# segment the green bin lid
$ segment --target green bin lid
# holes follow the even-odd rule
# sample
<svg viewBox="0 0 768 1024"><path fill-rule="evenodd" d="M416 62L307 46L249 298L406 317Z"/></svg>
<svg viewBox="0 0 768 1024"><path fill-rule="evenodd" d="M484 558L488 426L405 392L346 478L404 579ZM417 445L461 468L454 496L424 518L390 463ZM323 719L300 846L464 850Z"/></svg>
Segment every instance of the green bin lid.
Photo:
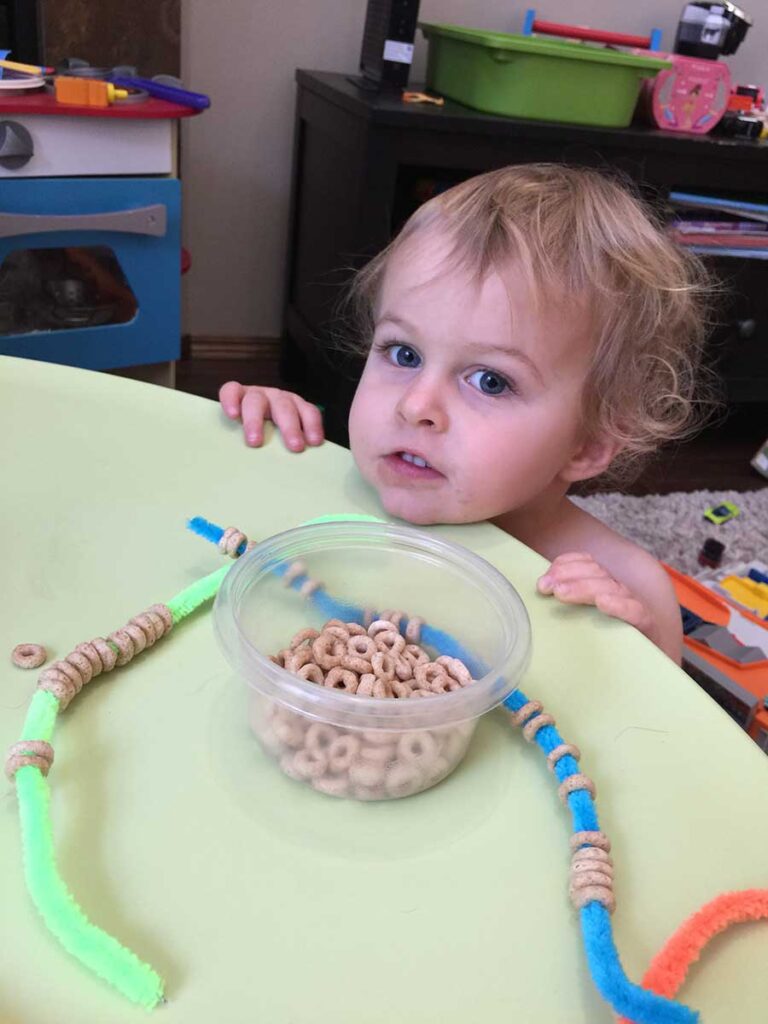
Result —
<svg viewBox="0 0 768 1024"><path fill-rule="evenodd" d="M669 66L672 61L663 57L648 56L600 46L533 36L503 33L452 25L420 22L419 26L427 39L431 36L448 38L495 50L515 51L543 56L590 61L657 71Z"/></svg>

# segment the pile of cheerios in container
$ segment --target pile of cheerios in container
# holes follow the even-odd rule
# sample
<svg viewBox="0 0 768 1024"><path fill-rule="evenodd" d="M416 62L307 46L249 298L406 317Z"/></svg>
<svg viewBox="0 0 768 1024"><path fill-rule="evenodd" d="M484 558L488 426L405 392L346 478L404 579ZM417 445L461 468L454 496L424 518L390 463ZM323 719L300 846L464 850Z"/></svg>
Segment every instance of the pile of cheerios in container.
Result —
<svg viewBox="0 0 768 1024"><path fill-rule="evenodd" d="M484 559L442 537L390 523L346 521L307 525L277 534L248 549L226 574L214 604L214 629L223 653L246 687L248 724L263 750L285 775L318 793L360 801L392 800L425 791L451 774L464 758L480 718L511 694L530 658L530 627L523 602L508 580ZM265 769L261 758L252 760L254 778ZM374 610L388 608L407 608L407 613Z"/></svg>
<svg viewBox="0 0 768 1024"><path fill-rule="evenodd" d="M350 731L321 722L310 722L303 716L275 704L259 734L263 744L277 757L284 772L329 795L373 799L408 795L435 784L446 776L463 755L472 729L462 726L396 733L374 730ZM306 628L295 635L289 646L270 660L311 683L357 696L396 700L428 698L458 690L473 683L470 671L460 659L441 655L432 660L428 651L416 642L422 620L409 620L404 637L397 629L405 615L386 611L366 628L356 623L330 619L321 630Z"/></svg>

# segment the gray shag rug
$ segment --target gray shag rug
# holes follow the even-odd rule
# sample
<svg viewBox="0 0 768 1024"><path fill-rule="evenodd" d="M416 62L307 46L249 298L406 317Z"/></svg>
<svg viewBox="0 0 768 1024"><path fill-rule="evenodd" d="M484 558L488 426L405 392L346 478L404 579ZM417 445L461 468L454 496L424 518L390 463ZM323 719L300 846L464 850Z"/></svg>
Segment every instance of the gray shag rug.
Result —
<svg viewBox="0 0 768 1024"><path fill-rule="evenodd" d="M698 552L707 538L714 538L725 545L722 564L727 565L758 560L768 563L768 487L751 492L711 491L678 492L665 495L627 496L616 493L598 494L586 497L571 497L572 501L616 531L652 553L655 557L692 576L706 575L697 561ZM728 500L739 507L741 514L733 520L718 526L702 518L706 509L717 505Z"/></svg>

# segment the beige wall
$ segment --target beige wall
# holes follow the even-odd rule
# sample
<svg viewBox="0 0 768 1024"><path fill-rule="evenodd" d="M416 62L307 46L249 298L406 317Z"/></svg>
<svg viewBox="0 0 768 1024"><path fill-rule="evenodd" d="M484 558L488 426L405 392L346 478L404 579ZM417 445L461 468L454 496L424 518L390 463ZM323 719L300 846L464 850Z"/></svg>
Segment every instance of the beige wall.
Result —
<svg viewBox="0 0 768 1024"><path fill-rule="evenodd" d="M280 333L294 106L294 68L299 67L344 71L356 70L365 13L365 0L182 0L182 75L188 87L210 94L213 107L184 126L182 162L184 209L184 243L192 252L193 266L185 280L185 330L193 335L276 336ZM545 19L642 34L657 26L663 30L663 45L671 47L683 0L649 0L645 3L621 4L607 0L545 0L536 8ZM501 0L422 0L420 18L519 32L526 4L509 4ZM728 61L737 80L768 84L768 18L759 13L763 0L744 1L756 22L738 53ZM412 82L424 77L425 44L419 33Z"/></svg>

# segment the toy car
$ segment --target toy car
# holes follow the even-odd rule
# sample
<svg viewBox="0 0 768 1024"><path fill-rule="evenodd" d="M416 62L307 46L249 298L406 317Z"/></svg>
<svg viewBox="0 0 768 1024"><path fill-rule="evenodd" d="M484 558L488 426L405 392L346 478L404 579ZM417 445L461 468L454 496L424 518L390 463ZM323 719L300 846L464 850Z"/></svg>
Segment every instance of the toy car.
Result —
<svg viewBox="0 0 768 1024"><path fill-rule="evenodd" d="M720 525L736 517L740 514L740 509L735 504L725 501L715 506L708 508L704 513L704 518L716 525Z"/></svg>

